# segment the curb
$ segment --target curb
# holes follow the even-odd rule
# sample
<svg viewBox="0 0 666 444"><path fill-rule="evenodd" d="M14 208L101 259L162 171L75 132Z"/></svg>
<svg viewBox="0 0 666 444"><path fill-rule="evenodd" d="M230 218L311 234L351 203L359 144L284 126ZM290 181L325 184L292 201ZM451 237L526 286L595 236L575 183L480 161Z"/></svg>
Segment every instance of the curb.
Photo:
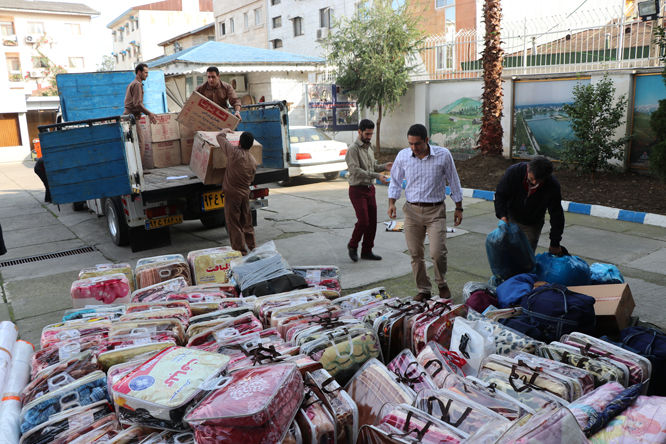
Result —
<svg viewBox="0 0 666 444"><path fill-rule="evenodd" d="M601 218L625 221L630 222L661 227L666 227L666 216L652 213L636 212L599 205L584 204L562 200L562 206L565 212L587 215ZM467 197L483 199L489 201L494 201L495 192L468 188L462 188L463 197ZM345 177L347 171L341 171L340 177ZM406 188L406 180L403 180L402 189ZM450 189L447 185L446 194L450 196ZM377 185L383 185L377 180Z"/></svg>

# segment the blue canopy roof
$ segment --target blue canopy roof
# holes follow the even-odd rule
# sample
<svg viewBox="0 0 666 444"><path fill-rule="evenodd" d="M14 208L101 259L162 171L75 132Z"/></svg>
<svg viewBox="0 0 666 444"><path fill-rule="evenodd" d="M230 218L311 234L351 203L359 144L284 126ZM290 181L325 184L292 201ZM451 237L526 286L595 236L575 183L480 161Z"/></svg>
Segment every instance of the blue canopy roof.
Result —
<svg viewBox="0 0 666 444"><path fill-rule="evenodd" d="M218 42L211 41L183 50L171 55L147 62L148 67L153 68L175 62L187 62L212 65L219 64L255 64L259 65L266 64L322 64L326 62L325 58L307 56L284 52Z"/></svg>

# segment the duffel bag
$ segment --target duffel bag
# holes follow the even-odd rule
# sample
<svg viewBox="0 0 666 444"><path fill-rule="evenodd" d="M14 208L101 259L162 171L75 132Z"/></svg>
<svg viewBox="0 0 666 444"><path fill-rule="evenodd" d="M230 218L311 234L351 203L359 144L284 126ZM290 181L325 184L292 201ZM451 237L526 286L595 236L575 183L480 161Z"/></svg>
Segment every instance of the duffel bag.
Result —
<svg viewBox="0 0 666 444"><path fill-rule="evenodd" d="M648 395L666 396L666 334L656 329L643 327L630 327L623 329L620 333L623 347L627 348L647 358L652 363L651 379L648 391Z"/></svg>
<svg viewBox="0 0 666 444"><path fill-rule="evenodd" d="M560 339L562 335L577 331L591 335L595 335L596 327L596 319L594 307L595 299L587 295L576 293L559 284L546 284L523 296L521 303L524 314L534 323L538 324L541 335L541 340L547 342L556 341Z"/></svg>
<svg viewBox="0 0 666 444"><path fill-rule="evenodd" d="M270 280L258 283L247 288L242 292L245 297L254 295L258 297L268 295L282 293L309 287L304 277L294 274L287 274Z"/></svg>

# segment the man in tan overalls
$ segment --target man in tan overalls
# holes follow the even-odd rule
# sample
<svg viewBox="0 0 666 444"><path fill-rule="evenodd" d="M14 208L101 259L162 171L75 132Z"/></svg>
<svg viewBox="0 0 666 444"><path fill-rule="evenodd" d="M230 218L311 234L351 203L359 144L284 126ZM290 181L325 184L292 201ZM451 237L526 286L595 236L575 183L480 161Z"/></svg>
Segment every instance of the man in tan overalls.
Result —
<svg viewBox="0 0 666 444"><path fill-rule="evenodd" d="M136 128L142 162L144 161L145 147L143 134L139 124L142 113L147 115L153 124L157 123L156 115L145 108L143 101L143 83L147 78L149 73L147 64L141 63L135 68L136 78L128 85L124 102L124 115L133 114L136 121Z"/></svg>
<svg viewBox="0 0 666 444"><path fill-rule="evenodd" d="M249 206L250 184L254 179L257 168L256 160L249 151L254 142L254 136L248 132L243 132L240 137L239 146L235 146L228 141L226 135L232 130L224 129L217 135L217 140L227 159L227 164L223 181L224 199L224 205L226 224L232 248L240 252L244 255L249 254L244 245L251 251L256 247L251 211Z"/></svg>

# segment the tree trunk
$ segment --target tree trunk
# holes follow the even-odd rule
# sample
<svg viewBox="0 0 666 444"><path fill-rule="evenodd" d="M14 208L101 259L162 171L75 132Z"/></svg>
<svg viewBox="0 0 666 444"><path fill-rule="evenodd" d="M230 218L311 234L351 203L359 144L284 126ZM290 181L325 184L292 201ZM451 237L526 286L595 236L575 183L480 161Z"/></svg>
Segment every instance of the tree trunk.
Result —
<svg viewBox="0 0 666 444"><path fill-rule="evenodd" d="M504 52L501 46L500 32L501 12L500 0L485 0L484 7L484 19L486 31L485 36L485 47L482 55L482 59L484 72L483 113L481 130L478 142L478 147L484 155L503 155L503 129L501 123L501 119L503 115L502 64L504 57Z"/></svg>
<svg viewBox="0 0 666 444"><path fill-rule="evenodd" d="M380 127L382 116L382 106L380 103L378 106L378 118L376 124L376 142L375 146L376 150L376 154L378 154L381 152L380 133Z"/></svg>

